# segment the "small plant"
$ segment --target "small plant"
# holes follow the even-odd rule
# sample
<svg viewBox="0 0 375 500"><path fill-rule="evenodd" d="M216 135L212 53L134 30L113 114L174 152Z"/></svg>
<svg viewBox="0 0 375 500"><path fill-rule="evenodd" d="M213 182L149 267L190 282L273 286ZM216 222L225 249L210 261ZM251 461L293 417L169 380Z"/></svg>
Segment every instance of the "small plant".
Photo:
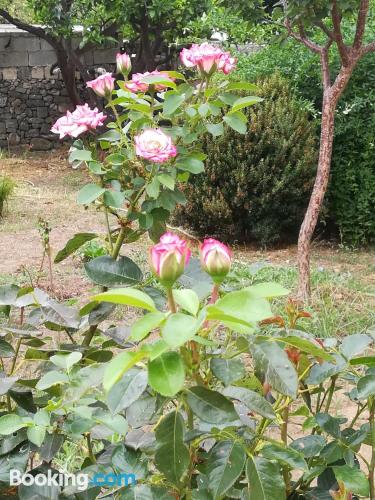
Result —
<svg viewBox="0 0 375 500"><path fill-rule="evenodd" d="M79 257L85 262L90 261L98 257L109 255L106 249L98 240L93 240L88 242L82 246L78 253Z"/></svg>
<svg viewBox="0 0 375 500"><path fill-rule="evenodd" d="M47 257L48 262L49 278L50 290L53 291L53 282L52 259L52 251L50 243L50 233L52 229L48 221L40 217L37 225L43 247L43 253L40 267L39 272L39 276L43 269L45 258Z"/></svg>
<svg viewBox="0 0 375 500"><path fill-rule="evenodd" d="M14 192L16 185L16 183L8 176L0 176L0 220L4 215L5 208L10 199Z"/></svg>

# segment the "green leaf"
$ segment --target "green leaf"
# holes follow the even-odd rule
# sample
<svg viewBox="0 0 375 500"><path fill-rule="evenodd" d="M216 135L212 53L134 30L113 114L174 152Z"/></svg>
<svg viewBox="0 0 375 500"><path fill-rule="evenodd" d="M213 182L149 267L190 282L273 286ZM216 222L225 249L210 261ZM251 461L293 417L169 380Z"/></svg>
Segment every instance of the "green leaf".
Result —
<svg viewBox="0 0 375 500"><path fill-rule="evenodd" d="M233 403L217 391L214 391L202 386L197 386L186 390L186 399L189 406L195 415L203 421L215 424L222 424L238 420L238 416L235 410Z"/></svg>
<svg viewBox="0 0 375 500"><path fill-rule="evenodd" d="M128 429L128 425L125 419L122 415L116 414L118 415L114 415L107 413L106 414L97 416L95 418L96 422L105 426L109 429L118 434L123 435L127 433Z"/></svg>
<svg viewBox="0 0 375 500"><path fill-rule="evenodd" d="M103 201L106 207L120 208L122 207L125 201L125 197L123 193L118 191L110 190L106 190L103 195Z"/></svg>
<svg viewBox="0 0 375 500"><path fill-rule="evenodd" d="M114 143L120 141L122 137L120 133L116 130L109 130L100 136L98 139L100 142L105 141L112 143Z"/></svg>
<svg viewBox="0 0 375 500"><path fill-rule="evenodd" d="M193 174L198 174L204 172L204 165L203 161L199 160L198 158L192 157L179 157L175 165L178 169L185 171L187 171Z"/></svg>
<svg viewBox="0 0 375 500"><path fill-rule="evenodd" d="M24 427L26 427L26 425L21 417L15 414L7 414L0 417L0 435L7 435L15 433L15 432Z"/></svg>
<svg viewBox="0 0 375 500"><path fill-rule="evenodd" d="M172 114L181 106L185 99L185 97L186 96L175 93L167 93L163 104L163 114L168 116Z"/></svg>
<svg viewBox="0 0 375 500"><path fill-rule="evenodd" d="M43 375L36 385L36 388L40 390L44 390L49 388L55 385L62 384L69 382L69 380L68 376L64 373L56 371L51 371Z"/></svg>
<svg viewBox="0 0 375 500"><path fill-rule="evenodd" d="M71 163L75 161L84 161L88 162L93 160L91 151L83 149L75 149L70 152L69 157L69 162Z"/></svg>
<svg viewBox="0 0 375 500"><path fill-rule="evenodd" d="M197 314L199 307L199 299L197 293L190 289L174 289L173 292L173 296L175 301L181 308L195 316Z"/></svg>
<svg viewBox="0 0 375 500"><path fill-rule="evenodd" d="M188 447L182 442L178 441L172 448L170 443L160 446L155 453L155 465L165 476L167 480L178 486L180 485L182 478L188 470L190 462L190 455Z"/></svg>
<svg viewBox="0 0 375 500"><path fill-rule="evenodd" d="M107 396L107 404L109 408L113 413L117 413L124 409L128 408L131 404L139 398L145 390L147 386L147 372L140 370L126 372L123 376L110 390Z"/></svg>
<svg viewBox="0 0 375 500"><path fill-rule="evenodd" d="M159 422L155 430L155 435L156 441L158 446L169 444L173 447L176 442L184 442L184 431L185 425L184 420L181 414L177 411L172 411L163 417Z"/></svg>
<svg viewBox="0 0 375 500"><path fill-rule="evenodd" d="M246 474L249 485L249 500L286 500L285 485L278 465L261 457L249 457L246 466Z"/></svg>
<svg viewBox="0 0 375 500"><path fill-rule="evenodd" d="M76 352L72 352L68 354L61 354L55 355L50 357L50 361L56 366L64 370L69 371L72 366L80 361L82 357L82 353L77 351Z"/></svg>
<svg viewBox="0 0 375 500"><path fill-rule="evenodd" d="M148 196L154 199L158 198L160 191L160 184L157 177L154 177L151 182L152 183L147 184L146 189Z"/></svg>
<svg viewBox="0 0 375 500"><path fill-rule="evenodd" d="M239 111L231 114L227 114L223 119L227 124L229 127L241 134L246 134L247 130L247 128L246 124L243 120L239 115Z"/></svg>
<svg viewBox="0 0 375 500"><path fill-rule="evenodd" d="M369 482L366 476L360 469L346 465L340 466L333 466L332 468L334 473L337 480L342 482L349 491L357 495L365 497L369 497Z"/></svg>
<svg viewBox="0 0 375 500"><path fill-rule="evenodd" d="M244 288L251 292L255 296L263 298L272 298L284 296L289 295L290 291L277 283L271 282L264 282L260 283Z"/></svg>
<svg viewBox="0 0 375 500"><path fill-rule="evenodd" d="M0 286L0 305L14 305L17 299L18 293L20 291L20 287L16 285L2 285L4 286Z"/></svg>
<svg viewBox="0 0 375 500"><path fill-rule="evenodd" d="M87 205L93 202L94 201L105 192L105 189L95 184L87 184L80 190L77 196L77 202L80 204Z"/></svg>
<svg viewBox="0 0 375 500"><path fill-rule="evenodd" d="M201 103L198 108L198 112L201 117L206 117L210 110L208 103Z"/></svg>
<svg viewBox="0 0 375 500"><path fill-rule="evenodd" d="M347 365L346 361L342 356L334 354L333 357L334 363L325 362L321 364L318 363L312 367L308 376L305 380L306 384L317 385L321 383L328 378L339 373L344 370Z"/></svg>
<svg viewBox="0 0 375 500"><path fill-rule="evenodd" d="M150 386L157 392L162 395L172 397L174 396L183 388L185 379L185 370L183 362L179 354L175 352L164 352L163 354L148 363L148 378Z"/></svg>
<svg viewBox="0 0 375 500"><path fill-rule="evenodd" d="M143 278L142 272L135 262L133 262L129 257L120 257L117 261L110 256L100 256L85 264L85 270L89 278L94 282L100 285L110 287L115 287L139 283Z"/></svg>
<svg viewBox="0 0 375 500"><path fill-rule="evenodd" d="M19 377L8 377L4 376L3 372L0 372L0 396L1 396L7 393L12 386L17 382L18 378Z"/></svg>
<svg viewBox="0 0 375 500"><path fill-rule="evenodd" d="M375 374L371 374L363 377L358 380L357 386L358 396L357 394L358 399L366 399L371 396L375 396Z"/></svg>
<svg viewBox="0 0 375 500"><path fill-rule="evenodd" d="M216 358L212 358L210 362L210 366L213 374L227 386L236 381L244 377L246 373L245 367L240 359L232 359Z"/></svg>
<svg viewBox="0 0 375 500"><path fill-rule="evenodd" d="M289 444L290 448L300 452L306 458L310 458L315 456L319 454L326 444L326 441L323 436L317 435L309 435L295 440Z"/></svg>
<svg viewBox="0 0 375 500"><path fill-rule="evenodd" d="M103 380L103 386L106 392L109 392L112 387L119 381L125 372L131 368L138 362L145 357L145 352L122 352L122 353L114 357L108 364L105 370Z"/></svg>
<svg viewBox="0 0 375 500"><path fill-rule="evenodd" d="M146 337L151 331L160 326L160 324L165 320L165 314L158 311L159 312L152 312L147 314L140 318L132 325L131 330L131 339L135 341L140 341Z"/></svg>
<svg viewBox="0 0 375 500"><path fill-rule="evenodd" d="M162 75L161 76L155 75L148 75L141 78L142 83L145 83L155 85L163 85L167 87L176 88L176 84L172 81Z"/></svg>
<svg viewBox="0 0 375 500"><path fill-rule="evenodd" d="M163 417L157 426L155 436L158 448L155 457L156 466L167 478L175 484L179 484L181 479L188 469L190 461L190 455L188 449L184 444L183 440L184 436L184 420L179 412L174 411Z"/></svg>
<svg viewBox="0 0 375 500"><path fill-rule="evenodd" d="M122 443L115 447L112 453L111 459L111 463L116 473L120 474L125 471L133 473L136 476L137 480L143 479L147 476L148 466L147 467L148 459L143 454L138 451L133 450L128 448Z"/></svg>
<svg viewBox="0 0 375 500"><path fill-rule="evenodd" d="M44 461L49 462L54 458L60 449L64 441L65 436L61 434L52 433L54 434L47 434L47 435L39 451L40 456Z"/></svg>
<svg viewBox="0 0 375 500"><path fill-rule="evenodd" d="M27 436L30 442L34 443L39 448L42 444L45 438L46 433L46 429L44 426L36 425L27 429Z"/></svg>
<svg viewBox="0 0 375 500"><path fill-rule="evenodd" d="M350 365L356 366L361 365L365 365L369 367L375 367L375 356L364 356L362 357L354 358L350 360Z"/></svg>
<svg viewBox="0 0 375 500"><path fill-rule="evenodd" d="M14 356L15 354L15 352L11 344L1 338L0 339L0 358L10 358Z"/></svg>
<svg viewBox="0 0 375 500"><path fill-rule="evenodd" d="M162 337L169 346L173 347L177 347L181 346L194 337L200 326L201 322L194 317L181 313L174 313L169 316L161 328Z"/></svg>
<svg viewBox="0 0 375 500"><path fill-rule="evenodd" d="M298 383L298 377L295 368L289 360L287 355L282 348L273 342L258 340L250 344L250 348L255 362L256 370L264 374L266 380L277 392L295 399L297 395Z"/></svg>
<svg viewBox="0 0 375 500"><path fill-rule="evenodd" d="M347 359L351 360L350 359L361 353L373 342L372 338L368 335L364 334L354 334L344 338L341 345L340 350L341 354Z"/></svg>
<svg viewBox="0 0 375 500"><path fill-rule="evenodd" d="M207 474L209 489L212 494L214 500L222 498L225 494L233 485L240 476L243 470L246 460L246 453L243 447L238 443L231 441L221 441L216 444L210 453L207 462Z"/></svg>
<svg viewBox="0 0 375 500"><path fill-rule="evenodd" d="M83 245L87 242L92 240L98 237L98 235L94 233L77 233L68 241L63 249L58 252L54 260L55 263L59 263L75 252Z"/></svg>
<svg viewBox="0 0 375 500"><path fill-rule="evenodd" d="M248 82L242 81L240 82L231 82L226 86L226 90L244 90L253 91L257 91L260 89L256 85Z"/></svg>
<svg viewBox="0 0 375 500"><path fill-rule="evenodd" d="M137 289L131 288L118 288L93 296L92 299L93 301L102 302L108 302L123 305L131 306L140 308L145 309L151 311L156 311L156 308L154 302L148 295L141 291Z"/></svg>
<svg viewBox="0 0 375 500"><path fill-rule="evenodd" d="M157 176L158 181L166 187L171 190L174 190L175 186L175 179L171 176L167 174L161 174Z"/></svg>
<svg viewBox="0 0 375 500"><path fill-rule="evenodd" d="M261 102L265 99L255 96L245 96L247 97L242 97L236 100L233 105L230 113L238 111L246 107L248 107L260 102Z"/></svg>
<svg viewBox="0 0 375 500"><path fill-rule="evenodd" d="M256 392L246 388L233 386L224 389L223 394L228 397L239 400L241 402L250 410L268 419L272 420L276 418L272 405L262 396Z"/></svg>
<svg viewBox="0 0 375 500"><path fill-rule="evenodd" d="M282 466L287 466L292 469L308 470L307 464L304 459L303 455L294 449L285 447L277 444L266 444L261 451L262 456L267 459L271 460L275 460L279 462Z"/></svg>
<svg viewBox="0 0 375 500"><path fill-rule="evenodd" d="M224 134L224 130L223 123L221 122L217 123L206 123L206 127L207 131L213 135L215 137L220 136Z"/></svg>
<svg viewBox="0 0 375 500"><path fill-rule="evenodd" d="M113 153L106 157L106 162L113 165L118 165L122 166L126 160L126 158L124 155L117 153Z"/></svg>
<svg viewBox="0 0 375 500"><path fill-rule="evenodd" d="M284 337L274 338L274 340L280 341L284 343L292 346L297 348L303 352L322 359L326 361L333 361L333 357L322 348L313 342L303 338L295 336L288 336L290 335Z"/></svg>

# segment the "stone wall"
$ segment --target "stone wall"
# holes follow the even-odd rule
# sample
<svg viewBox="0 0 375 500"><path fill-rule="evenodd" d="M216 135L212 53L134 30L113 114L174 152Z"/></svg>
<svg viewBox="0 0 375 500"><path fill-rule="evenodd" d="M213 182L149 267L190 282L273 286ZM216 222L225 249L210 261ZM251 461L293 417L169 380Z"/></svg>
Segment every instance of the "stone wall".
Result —
<svg viewBox="0 0 375 500"><path fill-rule="evenodd" d="M0 147L7 147L22 143L30 144L33 149L51 148L56 137L50 131L52 123L67 110L72 107L58 69L53 70L56 60L55 52L45 41L9 25L0 25ZM85 54L85 62L93 68L103 67L109 70L113 70L117 48L92 51ZM78 81L78 86L83 90L84 84Z"/></svg>

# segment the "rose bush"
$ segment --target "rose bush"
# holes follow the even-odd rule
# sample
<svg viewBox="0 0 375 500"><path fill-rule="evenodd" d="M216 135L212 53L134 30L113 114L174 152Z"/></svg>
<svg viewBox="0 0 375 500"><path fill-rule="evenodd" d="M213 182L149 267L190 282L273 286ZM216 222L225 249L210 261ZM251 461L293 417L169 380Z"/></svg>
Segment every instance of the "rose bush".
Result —
<svg viewBox="0 0 375 500"><path fill-rule="evenodd" d="M202 80L197 86L188 85L178 72L139 77L138 93L129 92L127 82L117 81L111 95L112 78L102 78L91 86L108 97L108 131L98 138L98 149L75 141L69 156L75 168L85 163L96 182L82 188L77 200L84 205L93 203L105 214L108 231L104 239L109 253L85 263L86 274L102 288L82 307L58 302L40 289L0 286L0 479L0 496L15 496L8 479L12 468L35 476L55 472L57 453L71 442L80 448L70 472L111 477L112 484L89 483L84 492L71 482L66 485L22 484L15 493L21 500L114 498L124 500L139 498L213 500L232 498L256 500L369 497L374 491L375 451L369 461L360 447L375 443L375 382L373 349L374 337L370 333L318 341L297 323L308 315L291 300L287 302L283 317L272 314L272 299L284 300L289 291L274 283L249 282L235 288L226 279L232 268L231 248L212 238L199 245L200 259L182 237L164 230L169 213L182 198L178 186L192 173L203 170L203 157L197 145L202 129L221 134L224 122L234 128L243 120L241 109L255 100L249 97L237 98L233 93L244 85L223 83L219 89L211 86L211 71L225 69L229 56L205 45L196 62ZM100 111L83 106L53 126L58 134L78 135L92 129ZM145 275L137 264L120 253L124 242L134 241L147 231L157 241L148 252L152 275ZM334 395L345 386L345 399L357 410L352 420L330 415ZM94 233L79 233L56 255L58 263L89 241L99 237ZM117 484L116 476L134 473L137 485ZM123 54L117 64L124 75L130 68ZM305 434L295 432L296 424L301 426ZM193 47L194 58L199 56L199 48ZM112 228L109 217L118 222Z"/></svg>

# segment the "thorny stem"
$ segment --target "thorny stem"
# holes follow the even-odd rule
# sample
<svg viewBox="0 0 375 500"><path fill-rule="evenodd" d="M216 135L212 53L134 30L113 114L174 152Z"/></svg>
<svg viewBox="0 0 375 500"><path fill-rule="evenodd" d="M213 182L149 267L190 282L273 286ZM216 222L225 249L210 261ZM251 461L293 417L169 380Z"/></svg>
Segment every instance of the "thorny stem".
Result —
<svg viewBox="0 0 375 500"><path fill-rule="evenodd" d="M97 325L92 325L86 332L82 342L82 346L89 346L96 331L97 327Z"/></svg>
<svg viewBox="0 0 375 500"><path fill-rule="evenodd" d="M336 382L337 376L333 376L332 379L328 394L328 397L325 409L325 412L328 413L332 400L335 389Z"/></svg>

